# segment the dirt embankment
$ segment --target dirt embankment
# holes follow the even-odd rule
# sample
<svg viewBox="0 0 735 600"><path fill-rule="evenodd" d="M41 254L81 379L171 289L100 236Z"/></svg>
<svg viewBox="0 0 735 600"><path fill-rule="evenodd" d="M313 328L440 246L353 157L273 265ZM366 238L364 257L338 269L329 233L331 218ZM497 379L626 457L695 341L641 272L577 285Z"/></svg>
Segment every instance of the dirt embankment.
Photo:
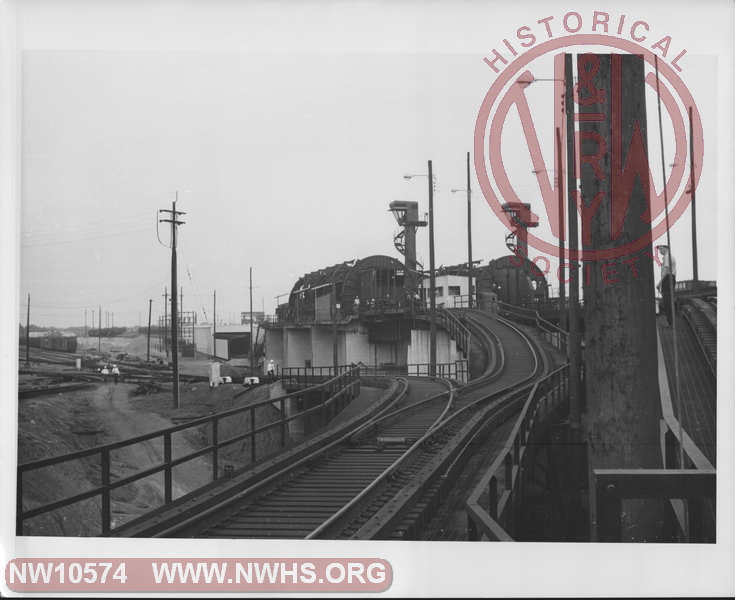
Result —
<svg viewBox="0 0 735 600"><path fill-rule="evenodd" d="M189 419L253 403L269 397L269 388L265 386L234 398L243 388L238 385L225 385L210 391L207 384L183 385L179 409L173 408L171 394L164 392L146 395L134 395L135 385L109 383L78 392L21 401L19 413L19 460L20 464L126 439L165 428ZM101 468L99 454L46 468L26 474L23 479L23 505L26 510L77 494L101 484ZM97 496L24 522L24 535L88 536L101 534L101 499ZM164 473L158 473L115 490L112 495L112 528L163 504L164 496ZM163 444L161 437L111 451L112 482L161 463L163 459ZM174 499L212 480L212 467L210 455L189 461L174 469L172 490ZM193 427L172 436L173 459L196 451L211 443L211 427ZM228 463L237 468L250 461L250 443L247 439L226 447L220 452L219 471ZM250 429L249 410L238 415L223 419L218 432L220 440L225 440ZM275 428L257 435L258 455L270 453L280 446L280 431ZM256 410L256 427L276 419L279 413L269 405Z"/></svg>

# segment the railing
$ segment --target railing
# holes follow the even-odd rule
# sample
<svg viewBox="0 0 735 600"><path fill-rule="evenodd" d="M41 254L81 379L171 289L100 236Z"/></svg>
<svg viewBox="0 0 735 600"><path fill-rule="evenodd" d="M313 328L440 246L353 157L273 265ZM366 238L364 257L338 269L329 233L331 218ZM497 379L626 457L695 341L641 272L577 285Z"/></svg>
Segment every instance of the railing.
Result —
<svg viewBox="0 0 735 600"><path fill-rule="evenodd" d="M593 470L591 494L592 537L598 541L620 541L622 534L621 516L623 499L654 498L667 500L676 525L672 536L698 542L715 540L715 492L716 472L713 466L680 425L675 416L669 388L660 336L658 342L659 386L663 419L660 426L663 469Z"/></svg>
<svg viewBox="0 0 735 600"><path fill-rule="evenodd" d="M663 469L593 469L590 496L593 541L622 541L622 502L627 499L655 498L667 501L669 508L669 537L696 542L715 542L715 503L716 471L710 462L680 425L674 413L660 336L658 339L659 386L663 419L660 425Z"/></svg>
<svg viewBox="0 0 735 600"><path fill-rule="evenodd" d="M449 334L451 338L455 340L457 346L463 353L465 357L469 359L469 355L471 347L471 333L463 323L450 311L440 307L436 312L438 322Z"/></svg>
<svg viewBox="0 0 735 600"><path fill-rule="evenodd" d="M470 308L470 294L464 295L452 296L452 308ZM473 306L476 307L477 302L473 301Z"/></svg>
<svg viewBox="0 0 735 600"><path fill-rule="evenodd" d="M251 464L259 457L256 445L256 435L274 429L280 430L280 447L286 446L288 422L318 412L325 421L360 392L360 368L356 367L310 389L308 393L321 391L321 398L315 406L287 415L286 401L303 395L304 391L294 393L221 412L186 423L132 438L60 456L19 465L17 469L17 503L16 526L17 535L23 535L23 525L25 521L79 502L97 497L101 497L101 535L108 535L111 530L111 507L113 491L147 477L164 472L164 504L173 502L173 469L194 459L209 455L212 462L212 480L219 479L220 453L224 447L240 442L244 445L249 440ZM25 510L23 506L23 476L31 471L96 456L101 470L101 484L84 492L44 505ZM115 479L111 471L113 451L157 439L161 439L163 450L163 462L126 477ZM185 430L200 427L209 427L209 444L200 450L175 458L173 457L172 436ZM222 422L226 419L249 412L249 430L224 440L218 439ZM260 426L256 426L256 410L265 406L278 407L280 418Z"/></svg>
<svg viewBox="0 0 735 600"><path fill-rule="evenodd" d="M687 280L683 280L675 282L675 291L695 291L706 290L712 288L716 289L717 285L717 281Z"/></svg>
<svg viewBox="0 0 735 600"><path fill-rule="evenodd" d="M465 358L456 361L447 363L437 363L436 366L435 376L439 378L452 379L461 383L465 383L469 382L468 362ZM430 363L422 363L420 364L411 364L407 365L407 376L430 376Z"/></svg>
<svg viewBox="0 0 735 600"><path fill-rule="evenodd" d="M523 474L529 471L531 456L528 451L529 443L539 427L552 411L562 408L568 394L568 365L564 365L537 382L524 388L530 391L514 427L503 449L466 501L466 507L470 540L488 539L502 541L512 541L515 532L523 490Z"/></svg>
<svg viewBox="0 0 735 600"><path fill-rule="evenodd" d="M301 386L306 387L321 382L326 379L345 374L358 366L353 364L351 365L338 365L335 372L334 366L298 367L285 367L280 369L279 376L281 381L284 386Z"/></svg>
<svg viewBox="0 0 735 600"><path fill-rule="evenodd" d="M679 507L672 505L675 518L679 518L684 510L686 527L670 533L670 537L680 537L692 542L715 542L713 519L709 515L705 500L714 500L716 487L716 472L712 470L672 469L594 469L592 473L592 486L593 494L591 506L592 527L592 541L607 542L619 542L622 537L622 527L623 501L627 499L663 498L680 503L686 498L686 504Z"/></svg>
<svg viewBox="0 0 735 600"><path fill-rule="evenodd" d="M542 317L537 310L515 306L502 302L498 302L499 312L505 316L518 321L533 325L540 329L544 338L556 348L566 353L568 338L568 332L547 320Z"/></svg>
<svg viewBox="0 0 735 600"><path fill-rule="evenodd" d="M405 365L386 364L378 365L366 365L359 363L361 374L365 376L409 376L426 377L430 376L430 363L417 363ZM469 380L468 359L461 359L453 362L443 363L437 363L436 366L435 376L439 378L452 379L460 383L467 383Z"/></svg>

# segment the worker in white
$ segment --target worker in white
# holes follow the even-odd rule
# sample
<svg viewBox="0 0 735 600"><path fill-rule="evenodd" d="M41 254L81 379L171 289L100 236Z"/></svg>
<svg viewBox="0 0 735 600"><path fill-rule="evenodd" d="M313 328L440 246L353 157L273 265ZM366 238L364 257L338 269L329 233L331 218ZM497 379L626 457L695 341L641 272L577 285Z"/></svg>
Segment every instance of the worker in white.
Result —
<svg viewBox="0 0 735 600"><path fill-rule="evenodd" d="M118 381L120 376L120 372L116 364L113 364L111 372L114 378L115 385Z"/></svg>
<svg viewBox="0 0 735 600"><path fill-rule="evenodd" d="M267 374L270 380L276 379L275 378L275 363L272 358L268 361L267 368Z"/></svg>

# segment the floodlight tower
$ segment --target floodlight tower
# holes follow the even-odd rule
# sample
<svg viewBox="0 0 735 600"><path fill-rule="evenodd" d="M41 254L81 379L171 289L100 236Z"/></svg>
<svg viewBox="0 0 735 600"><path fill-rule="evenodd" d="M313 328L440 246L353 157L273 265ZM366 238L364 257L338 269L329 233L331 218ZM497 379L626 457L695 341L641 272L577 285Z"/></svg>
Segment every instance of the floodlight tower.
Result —
<svg viewBox="0 0 735 600"><path fill-rule="evenodd" d="M419 278L423 267L416 260L416 229L427 225L427 221L419 220L418 203L410 201L394 201L389 204L389 209L393 214L398 224L402 228L394 237L394 244L396 248L404 257L404 267L405 271L404 280L404 288L409 298L414 298L417 293Z"/></svg>
<svg viewBox="0 0 735 600"><path fill-rule="evenodd" d="M528 244L527 240L528 232L528 228L539 226L539 220L537 216L532 213L530 204L519 202L510 202L502 205L503 212L508 214L513 225L514 229L505 236L506 246L515 254L528 259Z"/></svg>

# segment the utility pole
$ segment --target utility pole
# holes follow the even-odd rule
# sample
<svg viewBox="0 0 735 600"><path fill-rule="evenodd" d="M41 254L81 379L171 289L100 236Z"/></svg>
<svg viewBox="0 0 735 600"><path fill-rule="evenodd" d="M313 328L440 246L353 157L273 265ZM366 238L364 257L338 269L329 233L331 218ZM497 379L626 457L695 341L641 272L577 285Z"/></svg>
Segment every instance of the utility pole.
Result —
<svg viewBox="0 0 735 600"><path fill-rule="evenodd" d="M101 309L101 305L99 305L98 310L98 352L101 352L101 316L102 312Z"/></svg>
<svg viewBox="0 0 735 600"><path fill-rule="evenodd" d="M85 338L87 335L87 310L85 307L84 312L84 326L83 330Z"/></svg>
<svg viewBox="0 0 735 600"><path fill-rule="evenodd" d="M147 343L147 361L145 362L150 362L150 344L151 326L152 304L152 299L149 299L149 313L148 320Z"/></svg>
<svg viewBox="0 0 735 600"><path fill-rule="evenodd" d="M170 219L159 219L159 222L166 222L171 224L171 280L172 292L171 296L172 342L173 389L173 404L174 408L179 408L179 377L178 354L178 317L176 287L178 287L177 280L177 226L186 223L177 219L177 217L186 213L181 211L177 211L176 204L178 197L178 191L176 197L172 204L172 209L159 209L159 212L170 213Z"/></svg>
<svg viewBox="0 0 735 600"><path fill-rule="evenodd" d="M164 324L163 322L164 330L164 350L166 358L168 359L168 296L167 287L165 287L164 292Z"/></svg>
<svg viewBox="0 0 735 600"><path fill-rule="evenodd" d="M26 334L26 367L29 363L30 335L30 293L28 293L27 306Z"/></svg>
<svg viewBox="0 0 735 600"><path fill-rule="evenodd" d="M250 304L249 302L250 310L250 373L252 377L255 373L254 366L254 351L253 328L253 316L252 293L252 266L249 269L249 296Z"/></svg>
<svg viewBox="0 0 735 600"><path fill-rule="evenodd" d="M691 195L692 223L692 242L693 264L693 277L694 281L698 281L698 263L697 246L696 223L695 187L694 152L693 123L693 115L692 108L690 105L688 109L689 114L690 136L690 171L691 183L690 181Z"/></svg>
<svg viewBox="0 0 735 600"><path fill-rule="evenodd" d="M564 263L565 235L564 204L563 175L561 134L559 126L556 130L557 158L557 174L559 233L559 259L560 263L559 272L559 325L562 329L566 329L564 322L565 318L565 280L563 275L564 271L563 267Z"/></svg>
<svg viewBox="0 0 735 600"><path fill-rule="evenodd" d="M333 280L331 287L332 329L333 359L334 376L338 376L338 341L337 318L336 291L336 284Z"/></svg>
<svg viewBox="0 0 735 600"><path fill-rule="evenodd" d="M580 392L579 383L580 354L578 308L579 292L578 235L578 212L576 200L577 190L576 179L575 118L573 71L572 55L568 53L565 56L565 94L567 165L567 183L569 235L569 268L570 272L568 328L569 332L567 354L569 361L569 414L572 442L580 441L581 437Z"/></svg>
<svg viewBox="0 0 735 600"><path fill-rule="evenodd" d="M212 355L216 360L216 290L214 290L213 297L213 325L212 346Z"/></svg>
<svg viewBox="0 0 735 600"><path fill-rule="evenodd" d="M467 200L467 228L468 250L468 308L473 308L473 271L472 248L472 233L471 210L471 190L470 167L470 152L467 152L467 182L466 186Z"/></svg>
<svg viewBox="0 0 735 600"><path fill-rule="evenodd" d="M435 312L436 308L435 289L434 221L433 208L433 185L432 162L430 159L428 165L429 206L429 243L430 265L430 354L429 376L436 376L436 319Z"/></svg>
<svg viewBox="0 0 735 600"><path fill-rule="evenodd" d="M183 338L183 285L180 288L179 303L178 308L179 312L178 314L182 316L179 320L178 326L179 332L179 336Z"/></svg>

